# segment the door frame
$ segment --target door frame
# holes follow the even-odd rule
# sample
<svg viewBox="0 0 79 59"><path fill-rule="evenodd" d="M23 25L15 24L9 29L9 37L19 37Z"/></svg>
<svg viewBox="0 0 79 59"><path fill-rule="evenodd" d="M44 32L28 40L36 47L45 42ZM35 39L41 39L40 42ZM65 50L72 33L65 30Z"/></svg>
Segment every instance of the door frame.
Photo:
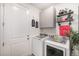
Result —
<svg viewBox="0 0 79 59"><path fill-rule="evenodd" d="M0 13L1 14L0 17L0 55L3 55L3 48L4 36L4 4L2 2L0 5L1 10Z"/></svg>

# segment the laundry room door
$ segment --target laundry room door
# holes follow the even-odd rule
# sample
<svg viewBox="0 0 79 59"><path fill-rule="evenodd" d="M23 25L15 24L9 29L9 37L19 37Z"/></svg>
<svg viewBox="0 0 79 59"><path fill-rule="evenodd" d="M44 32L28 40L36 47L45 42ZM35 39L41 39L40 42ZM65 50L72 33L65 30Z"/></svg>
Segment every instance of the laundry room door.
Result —
<svg viewBox="0 0 79 59"><path fill-rule="evenodd" d="M4 20L3 18L4 22L3 24L4 30L4 34L3 47L3 51L2 55L10 55L17 56L24 55L28 55L28 48L29 44L28 46L29 39L27 39L28 33L27 34L28 28L28 24L27 24L28 22L27 17L28 17L26 13L26 9L23 7L17 4L12 3L14 4L10 4L6 3L8 4L3 4L3 13L4 17L3 15Z"/></svg>

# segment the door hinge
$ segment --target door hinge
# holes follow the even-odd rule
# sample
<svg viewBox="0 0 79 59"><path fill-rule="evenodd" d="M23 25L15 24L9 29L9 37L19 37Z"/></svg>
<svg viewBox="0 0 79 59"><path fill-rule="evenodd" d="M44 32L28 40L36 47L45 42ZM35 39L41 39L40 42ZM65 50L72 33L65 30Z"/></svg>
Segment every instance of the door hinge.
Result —
<svg viewBox="0 0 79 59"><path fill-rule="evenodd" d="M4 46L4 41L2 44L3 48Z"/></svg>
<svg viewBox="0 0 79 59"><path fill-rule="evenodd" d="M4 24L5 24L3 21L2 25L4 28Z"/></svg>

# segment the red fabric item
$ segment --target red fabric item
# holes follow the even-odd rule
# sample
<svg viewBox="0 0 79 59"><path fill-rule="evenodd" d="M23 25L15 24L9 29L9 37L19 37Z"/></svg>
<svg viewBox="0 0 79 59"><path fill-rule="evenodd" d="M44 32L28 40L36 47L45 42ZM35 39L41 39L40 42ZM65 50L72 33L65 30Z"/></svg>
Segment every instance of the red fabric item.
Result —
<svg viewBox="0 0 79 59"><path fill-rule="evenodd" d="M59 32L60 30L59 34L60 32L60 36L67 36L68 33L69 35L71 28L69 25L63 25L59 27Z"/></svg>

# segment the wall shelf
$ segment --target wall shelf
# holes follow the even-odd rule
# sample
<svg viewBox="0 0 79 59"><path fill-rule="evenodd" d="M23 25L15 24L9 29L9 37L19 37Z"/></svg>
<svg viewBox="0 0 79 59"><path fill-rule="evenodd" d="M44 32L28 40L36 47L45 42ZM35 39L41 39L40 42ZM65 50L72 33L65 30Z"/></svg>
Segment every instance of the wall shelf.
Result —
<svg viewBox="0 0 79 59"><path fill-rule="evenodd" d="M57 17L59 17L72 14L74 13L72 12L69 13L57 15Z"/></svg>

